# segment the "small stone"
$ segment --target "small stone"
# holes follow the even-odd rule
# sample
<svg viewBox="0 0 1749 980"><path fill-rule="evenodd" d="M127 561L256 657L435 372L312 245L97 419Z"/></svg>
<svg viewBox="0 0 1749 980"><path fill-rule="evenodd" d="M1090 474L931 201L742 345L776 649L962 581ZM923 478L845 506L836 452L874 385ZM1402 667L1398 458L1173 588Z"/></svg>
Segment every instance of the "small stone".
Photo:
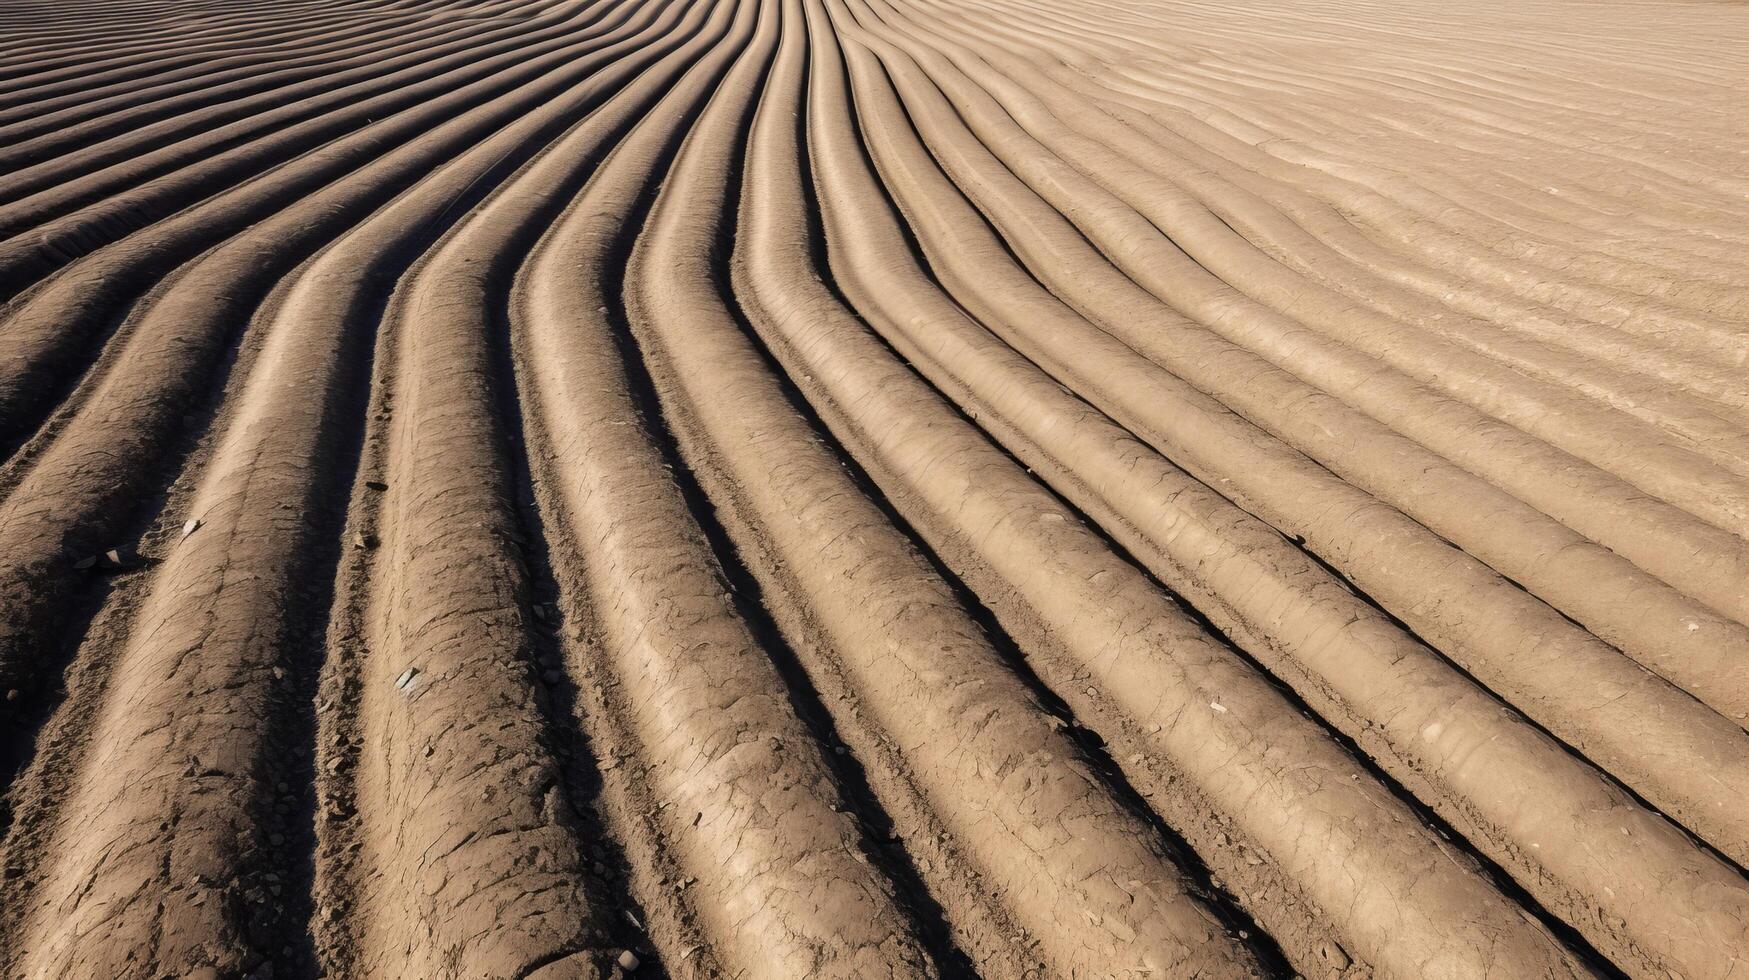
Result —
<svg viewBox="0 0 1749 980"><path fill-rule="evenodd" d="M406 689L420 672L418 668L414 666L408 666L395 681L395 687L398 689Z"/></svg>
<svg viewBox="0 0 1749 980"><path fill-rule="evenodd" d="M197 519L192 518L185 522L182 532L182 537L186 538L192 534L201 527L203 522Z"/></svg>
<svg viewBox="0 0 1749 980"><path fill-rule="evenodd" d="M378 545L378 538L373 534L356 534L354 538L354 547L360 550L374 550Z"/></svg>
<svg viewBox="0 0 1749 980"><path fill-rule="evenodd" d="M1320 956L1334 969L1343 970L1350 964L1350 960L1344 949L1334 942L1326 942L1319 947L1318 951Z"/></svg>
<svg viewBox="0 0 1749 980"><path fill-rule="evenodd" d="M377 492L385 492L388 488L388 484L381 481L372 480L364 482L365 487L370 490Z"/></svg>
<svg viewBox="0 0 1749 980"><path fill-rule="evenodd" d="M77 570L86 570L91 568L97 563L97 556L87 556L75 562L74 567Z"/></svg>
<svg viewBox="0 0 1749 980"><path fill-rule="evenodd" d="M635 971L642 964L640 959L632 950L624 950L619 955L617 959L618 965L623 969L629 971Z"/></svg>
<svg viewBox="0 0 1749 980"><path fill-rule="evenodd" d="M5 700L9 702L16 701L20 696L20 691L17 689L8 689L5 696Z"/></svg>

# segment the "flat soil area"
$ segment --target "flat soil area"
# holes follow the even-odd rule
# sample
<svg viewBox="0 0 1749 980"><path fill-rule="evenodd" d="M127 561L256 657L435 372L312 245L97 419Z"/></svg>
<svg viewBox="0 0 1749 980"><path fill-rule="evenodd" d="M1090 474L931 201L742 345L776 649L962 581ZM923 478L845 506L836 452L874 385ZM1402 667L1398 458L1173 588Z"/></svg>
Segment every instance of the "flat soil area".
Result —
<svg viewBox="0 0 1749 980"><path fill-rule="evenodd" d="M0 977L17 978L1385 978L1749 980L1749 5L1709 0L0 0Z"/></svg>

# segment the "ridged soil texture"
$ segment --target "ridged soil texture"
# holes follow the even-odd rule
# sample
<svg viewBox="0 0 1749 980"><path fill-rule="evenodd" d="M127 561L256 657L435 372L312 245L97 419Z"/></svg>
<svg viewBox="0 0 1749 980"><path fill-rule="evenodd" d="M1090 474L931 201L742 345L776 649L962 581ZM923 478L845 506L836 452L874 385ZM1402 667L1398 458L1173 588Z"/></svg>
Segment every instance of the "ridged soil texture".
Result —
<svg viewBox="0 0 1749 980"><path fill-rule="evenodd" d="M1728 4L1329 0L349 0L18 0L0 12L0 973L8 977L837 977L1642 977L1741 980L1749 971L1749 415L1749 168L1749 10Z"/></svg>

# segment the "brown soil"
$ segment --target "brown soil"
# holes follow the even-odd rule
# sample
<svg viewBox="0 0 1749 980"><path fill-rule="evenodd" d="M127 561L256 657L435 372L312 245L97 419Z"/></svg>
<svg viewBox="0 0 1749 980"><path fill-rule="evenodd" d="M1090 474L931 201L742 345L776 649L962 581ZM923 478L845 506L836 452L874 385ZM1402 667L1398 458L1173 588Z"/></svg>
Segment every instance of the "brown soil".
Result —
<svg viewBox="0 0 1749 980"><path fill-rule="evenodd" d="M14 0L0 9L0 975L19 978L1144 977L1749 978L1749 129L1749 7L1721 2L1147 0Z"/></svg>

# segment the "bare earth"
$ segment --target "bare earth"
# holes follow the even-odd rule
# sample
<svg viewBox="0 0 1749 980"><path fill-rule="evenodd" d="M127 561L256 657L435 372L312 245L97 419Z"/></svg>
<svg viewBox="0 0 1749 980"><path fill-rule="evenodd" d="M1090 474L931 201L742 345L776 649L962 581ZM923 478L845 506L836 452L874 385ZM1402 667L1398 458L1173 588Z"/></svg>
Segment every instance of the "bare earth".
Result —
<svg viewBox="0 0 1749 980"><path fill-rule="evenodd" d="M1749 979L1749 5L1661 0L0 0L0 974L8 978L1159 977Z"/></svg>

